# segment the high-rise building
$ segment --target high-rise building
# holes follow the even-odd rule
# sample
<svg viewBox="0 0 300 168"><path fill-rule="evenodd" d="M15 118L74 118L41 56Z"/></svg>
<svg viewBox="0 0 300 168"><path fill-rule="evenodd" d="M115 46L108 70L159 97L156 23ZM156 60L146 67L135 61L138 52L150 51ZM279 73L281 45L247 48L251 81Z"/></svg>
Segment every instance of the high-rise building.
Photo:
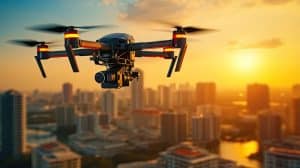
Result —
<svg viewBox="0 0 300 168"><path fill-rule="evenodd" d="M151 88L148 88L144 90L144 106L150 108L156 107L158 104L156 91L155 90Z"/></svg>
<svg viewBox="0 0 300 168"><path fill-rule="evenodd" d="M138 79L134 79L131 84L131 97L132 107L132 111L139 109L143 109L144 105L144 74L142 70L140 69L136 69L133 71L139 72L139 76L140 75Z"/></svg>
<svg viewBox="0 0 300 168"><path fill-rule="evenodd" d="M101 112L105 114L108 114L109 120L110 121L115 118L117 118L118 114L118 103L116 95L111 91L106 91L102 94L101 103Z"/></svg>
<svg viewBox="0 0 300 168"><path fill-rule="evenodd" d="M0 157L18 157L26 151L26 121L27 123L26 116L26 101L25 96L21 93L17 91L13 90L9 90L5 92L0 96L0 128L1 128L0 132L0 136L2 148Z"/></svg>
<svg viewBox="0 0 300 168"><path fill-rule="evenodd" d="M160 85L159 87L158 85L158 98L160 107L164 109L168 110L172 108L172 95L171 88L167 86Z"/></svg>
<svg viewBox="0 0 300 168"><path fill-rule="evenodd" d="M295 98L300 98L300 84L297 84L293 86L292 91L292 97Z"/></svg>
<svg viewBox="0 0 300 168"><path fill-rule="evenodd" d="M161 114L160 110L158 110L154 108L147 108L149 109L145 109L137 110L133 111L133 118L134 124L136 128L159 128L160 122L160 114Z"/></svg>
<svg viewBox="0 0 300 168"><path fill-rule="evenodd" d="M40 146L34 149L33 148L32 157L32 168L81 168L81 156L73 152L66 146L58 142L50 142L52 143L47 143Z"/></svg>
<svg viewBox="0 0 300 168"><path fill-rule="evenodd" d="M56 112L56 121L57 127L58 129L62 129L67 128L74 127L76 123L76 117L77 109L75 105L71 104L66 104L59 107L57 107Z"/></svg>
<svg viewBox="0 0 300 168"><path fill-rule="evenodd" d="M180 113L168 112L166 113L162 113L161 116L161 138L163 142L171 144L176 144L180 142L185 141L187 137L187 115L184 113Z"/></svg>
<svg viewBox="0 0 300 168"><path fill-rule="evenodd" d="M264 158L263 167L266 168L296 168L300 167L300 137L298 136L286 136L279 141L271 143L264 147Z"/></svg>
<svg viewBox="0 0 300 168"><path fill-rule="evenodd" d="M73 87L71 83L64 83L62 87L63 97L63 102L67 104L72 103L73 101Z"/></svg>
<svg viewBox="0 0 300 168"><path fill-rule="evenodd" d="M216 100L216 84L214 83L197 83L196 86L196 105L214 105Z"/></svg>
<svg viewBox="0 0 300 168"><path fill-rule="evenodd" d="M214 106L207 105L205 106L198 106L197 109L197 115L192 117L192 139L193 143L197 145L209 143L211 142L215 142L220 140L220 127L221 129L220 121L220 117L219 115L220 111L218 107Z"/></svg>
<svg viewBox="0 0 300 168"><path fill-rule="evenodd" d="M260 145L261 148L262 146L262 145L273 142L273 141L277 141L281 139L281 133L282 133L281 129L282 125L282 121L280 115L274 111L266 110L267 111L263 111L259 112L258 119L258 138Z"/></svg>
<svg viewBox="0 0 300 168"><path fill-rule="evenodd" d="M87 113L85 114L81 113L77 113L77 133L84 133L88 132L95 133L96 128L98 125L98 114L96 113Z"/></svg>
<svg viewBox="0 0 300 168"><path fill-rule="evenodd" d="M174 106L174 107L179 108L185 107L189 107L193 105L194 105L195 100L194 91L190 85L189 83L185 83L187 84L183 84L179 85L178 91L177 92L177 96L175 96L176 100Z"/></svg>
<svg viewBox="0 0 300 168"><path fill-rule="evenodd" d="M300 98L294 98L292 104L292 108L291 113L292 113L289 119L292 125L291 128L292 126L292 130L291 132L296 135L300 136Z"/></svg>
<svg viewBox="0 0 300 168"><path fill-rule="evenodd" d="M198 147L192 145L188 143L183 143L178 145L170 147L165 151L160 153L160 158L159 156L157 167L160 168L220 168L218 167L227 168L236 168L237 166L235 162L227 160L221 159L218 155L210 153L207 151Z"/></svg>
<svg viewBox="0 0 300 168"><path fill-rule="evenodd" d="M249 112L253 114L257 114L259 111L264 110L269 108L270 98L269 89L268 85L262 84L251 84L247 86L247 107Z"/></svg>

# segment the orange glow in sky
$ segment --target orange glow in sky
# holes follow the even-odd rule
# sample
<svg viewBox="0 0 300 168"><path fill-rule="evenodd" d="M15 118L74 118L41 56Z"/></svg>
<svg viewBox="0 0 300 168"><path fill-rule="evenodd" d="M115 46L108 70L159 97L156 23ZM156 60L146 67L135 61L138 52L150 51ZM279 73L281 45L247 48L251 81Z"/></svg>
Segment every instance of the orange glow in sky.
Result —
<svg viewBox="0 0 300 168"><path fill-rule="evenodd" d="M52 13L42 15L50 18L48 22L84 25L91 24L113 23L121 26L115 29L101 30L80 34L81 39L94 41L106 34L117 32L125 32L133 35L136 41L172 40L172 33L152 31L152 29L163 27L162 25L148 25L146 21L148 16L159 17L166 20L184 24L188 26L199 26L220 30L216 32L192 36L196 41L190 40L188 35L188 49L180 72L173 74L172 78L166 78L166 74L170 64L169 60L157 58L136 58L135 66L144 70L145 78L145 87L155 87L160 84L181 83L190 83L210 81L216 82L218 88L245 88L245 84L256 82L265 83L273 87L282 87L289 88L294 84L300 82L300 45L300 11L300 4L297 0L283 1L279 3L256 0L244 2L238 1L230 1L218 4L210 4L204 0L194 1L180 0L185 4L182 8L178 8L179 0L170 0L164 10L176 11L162 14L161 10L148 9L148 1L136 0L137 5L133 5L126 11L119 10L118 3L95 5L90 5L80 1L83 13L73 13L69 20L60 17L52 18ZM80 73L73 73L66 58L50 59L43 62L48 78L43 80L33 59L37 51L33 48L25 48L2 43L0 46L1 52L0 65L1 69L0 74L0 90L10 88L27 90L38 88L45 90L58 90L63 82L72 82L76 88L91 89L99 89L99 85L94 80L94 74L99 71L104 70L104 67L94 65L87 57L76 59L79 65ZM19 25L18 30L12 30L5 36L4 40L26 37L39 40L48 39L64 39L63 35L46 35L41 33L29 32L21 29L27 24ZM96 15L91 12L99 8L103 8L98 11L103 13ZM41 21L32 20L32 25L39 23L46 24ZM115 19L104 20L114 15ZM23 30L19 34L15 32ZM77 17L80 22L75 19Z"/></svg>

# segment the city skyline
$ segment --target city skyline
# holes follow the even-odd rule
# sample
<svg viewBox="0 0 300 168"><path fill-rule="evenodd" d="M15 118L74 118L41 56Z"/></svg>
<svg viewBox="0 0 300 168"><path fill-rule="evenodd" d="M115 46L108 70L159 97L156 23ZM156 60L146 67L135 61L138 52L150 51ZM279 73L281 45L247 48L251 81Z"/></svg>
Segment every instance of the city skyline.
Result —
<svg viewBox="0 0 300 168"><path fill-rule="evenodd" d="M229 1L204 1L194 2L185 0L181 1L176 0L168 1L158 0L152 3L162 6L168 12L177 7L178 13L167 12L163 14L161 19L178 22L188 25L195 22L201 26L217 28L219 32L197 36L195 42L191 41L187 55L181 73L175 73L171 79L166 78L169 61L152 59L136 59L136 67L143 69L145 76L145 87L153 87L160 84L181 83L189 82L193 84L199 81L212 81L218 84L222 83L221 88L242 88L248 83L264 83L276 88L289 88L292 84L300 82L296 77L300 72L298 67L299 39L293 34L299 34L299 22L296 22L300 5L296 0L282 1L270 1L260 0L242 3ZM3 36L0 42L0 47L2 54L0 65L5 71L0 71L0 77L4 79L0 86L1 91L11 87L21 90L39 88L43 90L56 90L57 86L48 83L58 84L69 81L84 89L97 89L101 87L93 80L95 71L104 69L94 65L87 59L80 59L80 73L73 75L66 59L61 59L45 63L45 68L49 76L46 80L41 78L33 59L35 50L9 45L6 40L20 38L45 39L64 39L58 35L46 35L42 33L35 33L24 29L31 25L46 23L78 24L82 25L95 24L115 24L120 26L112 30L96 31L82 34L83 38L95 40L103 35L113 32L127 32L133 35L137 41L159 40L165 38L171 38L171 34L151 31L151 28L159 28L164 26L148 24L157 16L161 15L162 11L153 12L145 7L150 3L144 0L133 1L129 0L125 1L109 0L72 1L71 5L69 1L46 1L42 3L37 3L33 0L22 2L12 0L1 5L1 12L10 13L8 9L14 9L19 11L9 15L10 20L3 17L4 23L1 28ZM39 14L37 9L43 10L43 14ZM73 10L65 13L71 6ZM56 3L60 3L60 7L56 8ZM178 15L185 16L178 20ZM20 75L20 66L23 70ZM19 22L11 22L16 19ZM57 12L52 12L54 8ZM180 7L181 2L184 6ZM76 11L85 11L84 13Z"/></svg>

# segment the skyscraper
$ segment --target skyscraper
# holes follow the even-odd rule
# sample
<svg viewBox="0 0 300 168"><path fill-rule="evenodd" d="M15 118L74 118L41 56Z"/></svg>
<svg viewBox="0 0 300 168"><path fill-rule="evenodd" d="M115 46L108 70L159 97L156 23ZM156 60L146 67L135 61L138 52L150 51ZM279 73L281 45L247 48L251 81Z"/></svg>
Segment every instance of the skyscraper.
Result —
<svg viewBox="0 0 300 168"><path fill-rule="evenodd" d="M219 109L215 106L205 105L207 106L198 106L197 111L197 115L193 117L192 118L192 140L194 144L199 145L214 142L219 141L220 137L220 118L219 113L220 113Z"/></svg>
<svg viewBox="0 0 300 168"><path fill-rule="evenodd" d="M273 141L277 141L281 139L281 129L282 123L281 118L279 114L273 111L265 110L267 111L261 111L258 116L258 138L260 145L261 148L263 144L272 142Z"/></svg>
<svg viewBox="0 0 300 168"><path fill-rule="evenodd" d="M172 108L172 95L171 88L167 86L160 85L158 88L158 94L159 104L161 108L168 110Z"/></svg>
<svg viewBox="0 0 300 168"><path fill-rule="evenodd" d="M134 79L131 84L131 97L132 107L132 111L140 109L143 109L144 105L144 95L143 90L144 92L144 74L142 70L140 69L135 69L135 71L139 72L140 75L138 79Z"/></svg>
<svg viewBox="0 0 300 168"><path fill-rule="evenodd" d="M196 86L196 105L214 105L216 100L216 87L215 83L197 83Z"/></svg>
<svg viewBox="0 0 300 168"><path fill-rule="evenodd" d="M258 111L264 110L269 108L270 99L269 88L267 85L263 84L249 84L247 88L247 107L249 112L253 114L257 114Z"/></svg>
<svg viewBox="0 0 300 168"><path fill-rule="evenodd" d="M289 119L290 119L290 121L292 125L292 133L296 135L299 135L300 137L300 98L294 98L292 104L292 111L291 111L292 113Z"/></svg>
<svg viewBox="0 0 300 168"><path fill-rule="evenodd" d="M195 100L194 91L190 85L189 83L185 83L187 84L183 84L179 85L179 87L177 93L176 99L178 99L175 102L174 107L180 108L183 107L189 107L194 104Z"/></svg>
<svg viewBox="0 0 300 168"><path fill-rule="evenodd" d="M299 98L300 96L300 84L297 84L293 86L292 91L292 97L295 98Z"/></svg>
<svg viewBox="0 0 300 168"><path fill-rule="evenodd" d="M155 90L151 88L147 88L146 90L145 88L144 95L144 103L145 107L149 107L152 108L158 105L157 100L157 95Z"/></svg>
<svg viewBox="0 0 300 168"><path fill-rule="evenodd" d="M1 134L0 136L2 145L1 156L6 157L10 156L17 157L26 151L26 101L25 96L21 93L17 91L13 90L8 90L1 95L0 100L0 122Z"/></svg>
<svg viewBox="0 0 300 168"><path fill-rule="evenodd" d="M185 140L186 140L187 136L187 115L184 113L180 113L168 112L166 113L162 113L161 116L161 138L163 142L170 144L176 144Z"/></svg>
<svg viewBox="0 0 300 168"><path fill-rule="evenodd" d="M62 87L63 97L63 102L67 104L72 103L73 101L73 87L71 83L64 83Z"/></svg>
<svg viewBox="0 0 300 168"><path fill-rule="evenodd" d="M81 168L81 156L73 152L66 146L58 142L50 142L52 143L47 143L40 146L34 149L32 153L32 168Z"/></svg>
<svg viewBox="0 0 300 168"><path fill-rule="evenodd" d="M110 121L118 116L118 103L116 95L111 91L106 91L102 94L101 103L101 112L108 115Z"/></svg>
<svg viewBox="0 0 300 168"><path fill-rule="evenodd" d="M56 112L56 120L57 128L60 129L65 129L73 127L75 127L76 122L76 118L75 113L76 115L77 110L76 106L71 104L66 104L59 107L57 107Z"/></svg>
<svg viewBox="0 0 300 168"><path fill-rule="evenodd" d="M98 114L96 113L88 113L84 114L82 113L78 113L77 116L77 133L84 133L88 132L95 133L96 128L98 125Z"/></svg>

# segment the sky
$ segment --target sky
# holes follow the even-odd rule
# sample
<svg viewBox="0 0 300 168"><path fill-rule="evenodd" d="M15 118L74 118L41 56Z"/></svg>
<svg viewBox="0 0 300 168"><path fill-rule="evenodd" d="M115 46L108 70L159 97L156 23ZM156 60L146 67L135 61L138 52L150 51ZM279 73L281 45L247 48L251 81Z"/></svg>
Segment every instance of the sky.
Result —
<svg viewBox="0 0 300 168"><path fill-rule="evenodd" d="M71 82L76 88L89 89L100 89L99 85L94 80L94 74L99 71L104 70L104 67L94 65L88 58L78 58L80 73L73 73L66 58L48 60L43 62L48 78L42 79L33 57L36 53L36 48L28 48L11 45L7 41L13 39L27 39L63 41L63 36L30 31L26 27L42 24L53 23L71 25L116 24L117 28L96 30L82 34L81 39L96 40L107 33L122 32L132 34L136 41L146 41L170 39L172 33L152 31L156 29L167 27L165 25L153 24L153 20L163 20L183 25L199 26L219 30L213 33L197 35L190 38L188 44L188 49L181 72L174 73L172 78L165 78L170 63L169 60L154 58L136 58L135 66L144 70L145 87L155 87L159 84L209 82L216 82L218 87L226 89L235 88L245 88L248 83L265 83L277 88L290 88L294 84L300 82L300 46L300 0L245 0L241 1L231 0L42 0L28 0L24 1L14 0L1 0L0 5L0 17L1 23L0 30L0 90L12 88L23 90L31 90L36 88L49 91L59 90L63 82Z"/></svg>

